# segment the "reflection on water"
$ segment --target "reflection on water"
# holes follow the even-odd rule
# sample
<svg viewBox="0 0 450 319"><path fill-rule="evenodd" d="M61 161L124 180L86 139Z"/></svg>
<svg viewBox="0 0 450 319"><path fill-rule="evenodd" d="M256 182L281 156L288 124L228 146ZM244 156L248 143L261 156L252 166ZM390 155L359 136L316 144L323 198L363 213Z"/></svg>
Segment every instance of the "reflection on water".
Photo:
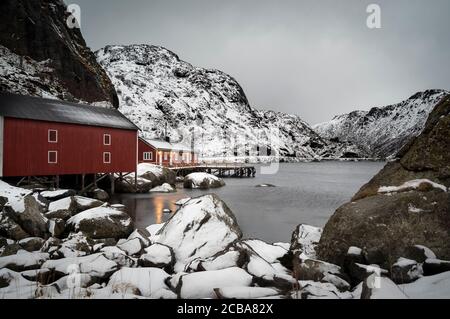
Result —
<svg viewBox="0 0 450 319"><path fill-rule="evenodd" d="M236 216L245 237L251 237L260 238L269 242L275 242L279 241L288 242L295 226L300 223L323 226L336 209L351 198L355 192L385 165L380 162L322 162L314 163L281 164L278 173L273 175L263 175L257 174L256 178L247 178L239 179L229 178L225 179L226 186L218 189L205 191L197 190L178 189L177 193L161 194L154 193L144 194L117 194L111 202L124 204L138 227L145 227L151 224L165 222L172 214L164 214L163 209L169 209L173 212L177 209L175 202L181 198L198 196L213 192L219 195L231 209ZM273 184L277 187L254 187L259 184Z"/></svg>

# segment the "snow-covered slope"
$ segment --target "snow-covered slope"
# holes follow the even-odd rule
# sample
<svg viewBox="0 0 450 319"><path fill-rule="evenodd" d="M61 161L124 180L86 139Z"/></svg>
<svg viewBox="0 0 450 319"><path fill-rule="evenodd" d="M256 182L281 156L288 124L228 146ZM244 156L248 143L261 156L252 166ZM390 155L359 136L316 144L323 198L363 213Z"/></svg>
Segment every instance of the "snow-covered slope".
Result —
<svg viewBox="0 0 450 319"><path fill-rule="evenodd" d="M378 108L378 107L373 108L369 111L355 111L348 114L341 115L334 117L331 121L318 124L312 127L321 137L332 140L347 141L356 145L365 151L366 155L372 157L384 157L395 156L400 149L409 141L421 132L430 113L434 107L444 96L450 92L442 90L428 90L414 94L408 99L397 104L387 106Z"/></svg>
<svg viewBox="0 0 450 319"><path fill-rule="evenodd" d="M179 59L177 55L163 47L148 45L140 45L120 46L116 45L103 48L96 52L97 60L107 72L116 88L119 98L120 110L143 130L143 135L148 138L157 138L166 135L176 141L182 141L189 145L194 135L195 146L202 156L216 156L251 155L259 145L261 151L270 148L270 155L278 154L282 156L310 158L316 158L332 152L333 156L342 151L342 146L337 150L313 131L310 126L297 116L269 111L259 111L251 107L242 89L235 79L220 71L196 67Z"/></svg>

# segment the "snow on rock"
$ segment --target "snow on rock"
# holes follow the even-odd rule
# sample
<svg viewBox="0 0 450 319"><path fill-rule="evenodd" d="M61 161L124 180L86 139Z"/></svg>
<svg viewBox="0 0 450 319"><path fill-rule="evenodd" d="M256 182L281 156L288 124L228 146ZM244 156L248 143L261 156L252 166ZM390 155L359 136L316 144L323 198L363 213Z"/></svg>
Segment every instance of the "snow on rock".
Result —
<svg viewBox="0 0 450 319"><path fill-rule="evenodd" d="M133 267L138 264L137 263L137 259L129 256L122 250L116 246L108 246L100 249L100 251L106 258L115 262L120 266L129 267Z"/></svg>
<svg viewBox="0 0 450 319"><path fill-rule="evenodd" d="M384 193L403 192L418 189L425 189L434 188L443 190L445 192L447 191L447 187L443 185L434 182L427 179L415 179L417 180L413 180L406 182L399 186L383 186L379 187L378 192L379 193Z"/></svg>
<svg viewBox="0 0 450 319"><path fill-rule="evenodd" d="M291 297L294 299L352 299L353 295L349 292L341 292L337 287L330 283L326 282L324 283L315 281L305 280L299 280L298 283L298 289L291 292Z"/></svg>
<svg viewBox="0 0 450 319"><path fill-rule="evenodd" d="M147 297L152 297L156 295L160 296L160 290L167 290L168 288L164 281L170 276L165 271L158 268L128 268L124 267L112 275L108 283L108 287L122 291L127 290L135 291L138 294Z"/></svg>
<svg viewBox="0 0 450 319"><path fill-rule="evenodd" d="M18 243L23 249L28 251L31 252L40 250L43 245L45 241L45 240L39 237L29 237L18 241Z"/></svg>
<svg viewBox="0 0 450 319"><path fill-rule="evenodd" d="M218 298L223 299L251 299L264 298L271 297L279 295L279 291L273 288L259 287L222 287L215 291Z"/></svg>
<svg viewBox="0 0 450 319"><path fill-rule="evenodd" d="M442 260L435 258L427 258L423 264L423 268L425 275L430 276L428 275L433 275L445 272L450 271L450 261Z"/></svg>
<svg viewBox="0 0 450 319"><path fill-rule="evenodd" d="M242 233L232 212L222 200L216 195L211 194L192 199L181 207L165 224L154 237L153 240L162 244L172 247L176 259L175 272L183 271L186 265L196 258L207 258L223 250L229 245L242 237Z"/></svg>
<svg viewBox="0 0 450 319"><path fill-rule="evenodd" d="M76 213L77 209L77 203L74 197L70 196L51 202L48 207L48 212L44 214L48 218L59 218L65 220L69 219L70 217Z"/></svg>
<svg viewBox="0 0 450 319"><path fill-rule="evenodd" d="M165 183L161 185L153 188L149 191L152 193L169 193L176 192L176 189L169 184L167 183Z"/></svg>
<svg viewBox="0 0 450 319"><path fill-rule="evenodd" d="M193 173L189 174L185 177L183 185L185 187L183 188L202 189L217 188L225 185L225 182L220 178L214 175L206 173L199 172L197 173Z"/></svg>
<svg viewBox="0 0 450 319"><path fill-rule="evenodd" d="M28 252L25 250L19 250L16 254L8 256L0 257L0 268L8 268L15 271L21 271L35 269L40 268L43 263L49 258L49 253L33 252Z"/></svg>
<svg viewBox="0 0 450 319"><path fill-rule="evenodd" d="M36 297L36 290L37 286L36 282L25 279L21 274L12 270L5 268L0 268L0 299L31 299Z"/></svg>
<svg viewBox="0 0 450 319"><path fill-rule="evenodd" d="M57 251L58 254L63 257L76 257L88 255L92 252L92 242L86 236L81 233L72 233L66 238L62 241Z"/></svg>
<svg viewBox="0 0 450 319"><path fill-rule="evenodd" d="M367 156L372 157L388 157L395 156L400 149L416 136L419 135L424 127L429 114L434 108L449 92L442 90L428 90L426 91L417 93L406 100L397 104L379 108L375 107L368 111L355 111L348 114L340 115L335 117L330 121L314 125L313 129L323 138L350 142L363 149Z"/></svg>
<svg viewBox="0 0 450 319"><path fill-rule="evenodd" d="M405 284L399 286L402 291L410 298L415 299L450 299L450 271L442 273L431 276L427 276L420 278L413 283Z"/></svg>
<svg viewBox="0 0 450 319"><path fill-rule="evenodd" d="M218 270L197 272L181 276L177 289L179 293L180 298L185 299L213 298L217 297L213 289L228 287L247 287L251 285L252 281L252 276L242 269L235 267Z"/></svg>
<svg viewBox="0 0 450 319"><path fill-rule="evenodd" d="M154 239L153 239L155 236L159 231L165 224L166 223L162 223L160 224L153 224L147 227L146 226L146 230L150 233L149 239L153 242L154 242Z"/></svg>
<svg viewBox="0 0 450 319"><path fill-rule="evenodd" d="M74 199L76 203L78 212L86 210L104 205L104 202L100 200L89 198L81 196L74 196Z"/></svg>
<svg viewBox="0 0 450 319"><path fill-rule="evenodd" d="M80 231L92 238L123 238L129 236L133 229L133 224L131 219L125 212L111 207L101 206L84 211L74 216L67 221L67 226L71 228L76 232Z"/></svg>
<svg viewBox="0 0 450 319"><path fill-rule="evenodd" d="M130 241L130 239L139 238L142 242L144 246L148 247L151 243L150 239L151 233L149 232L145 229L135 229L130 235L128 238Z"/></svg>
<svg viewBox="0 0 450 319"><path fill-rule="evenodd" d="M117 245L117 247L127 253L127 255L132 256L138 255L142 252L143 248L143 244L141 240L138 238L134 238L124 241L124 242Z"/></svg>
<svg viewBox="0 0 450 319"><path fill-rule="evenodd" d="M53 271L57 274L62 275L68 275L74 272L78 273L87 274L95 278L103 279L109 277L112 273L116 271L118 267L117 263L114 262L108 259L101 253L97 253L89 255L80 257L72 257L53 260L47 260L42 266L42 268L47 268Z"/></svg>
<svg viewBox="0 0 450 319"><path fill-rule="evenodd" d="M189 266L189 270L197 271L198 270L217 270L234 267L239 267L238 262L241 256L241 252L237 250L233 247L229 249L219 253L214 256L207 258L203 259L199 259L193 260Z"/></svg>
<svg viewBox="0 0 450 319"><path fill-rule="evenodd" d="M5 204L10 206L15 212L20 213L25 210L24 198L28 195L32 195L32 191L17 187L12 186L0 180L0 196L6 197L9 201Z"/></svg>
<svg viewBox="0 0 450 319"><path fill-rule="evenodd" d="M320 240L323 229L321 228L303 224L299 224L296 228L292 234L290 250L295 253L300 253L302 258L310 258L314 259L316 256L316 247Z"/></svg>
<svg viewBox="0 0 450 319"><path fill-rule="evenodd" d="M367 277L363 283L361 295L361 299L407 299L408 297L405 293L403 289L396 285L393 281L386 277L381 277L374 273Z"/></svg>
<svg viewBox="0 0 450 319"><path fill-rule="evenodd" d="M145 249L145 254L142 254L139 260L139 265L146 267L169 268L173 267L175 261L173 253L172 248L158 243L156 243L146 248Z"/></svg>
<svg viewBox="0 0 450 319"><path fill-rule="evenodd" d="M417 262L417 261L401 257L391 266L391 278L394 282L398 284L409 283L414 281L423 276L423 270L422 265Z"/></svg>
<svg viewBox="0 0 450 319"><path fill-rule="evenodd" d="M276 245L270 244L267 243L261 240L255 239L251 239L247 240L242 241L250 246L253 250L269 263L273 263L278 262L278 258L279 258L283 256L288 252L286 249Z"/></svg>

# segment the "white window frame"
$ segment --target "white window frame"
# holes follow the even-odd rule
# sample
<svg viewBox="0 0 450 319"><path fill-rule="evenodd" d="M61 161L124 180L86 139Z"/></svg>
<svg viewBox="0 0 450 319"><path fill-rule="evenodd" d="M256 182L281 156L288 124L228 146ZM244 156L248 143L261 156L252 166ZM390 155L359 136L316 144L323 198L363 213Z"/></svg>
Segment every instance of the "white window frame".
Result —
<svg viewBox="0 0 450 319"><path fill-rule="evenodd" d="M48 143L58 143L58 130L54 129L48 129ZM50 138L50 136L51 132L55 132L56 138L56 140L55 141L51 141Z"/></svg>
<svg viewBox="0 0 450 319"><path fill-rule="evenodd" d="M112 143L111 134L103 134L103 145L108 146L110 146ZM107 135L109 138L109 143L106 143L106 139Z"/></svg>
<svg viewBox="0 0 450 319"><path fill-rule="evenodd" d="M103 152L103 163L106 164L111 164L112 159L111 152ZM106 161L106 155L109 154L109 161Z"/></svg>
<svg viewBox="0 0 450 319"><path fill-rule="evenodd" d="M58 151L51 150L53 151L48 151L48 164L57 164L58 162ZM53 162L50 161L50 155L51 153L55 153L55 161Z"/></svg>
<svg viewBox="0 0 450 319"><path fill-rule="evenodd" d="M143 160L146 161L152 161L152 154L153 156L152 152L143 152Z"/></svg>

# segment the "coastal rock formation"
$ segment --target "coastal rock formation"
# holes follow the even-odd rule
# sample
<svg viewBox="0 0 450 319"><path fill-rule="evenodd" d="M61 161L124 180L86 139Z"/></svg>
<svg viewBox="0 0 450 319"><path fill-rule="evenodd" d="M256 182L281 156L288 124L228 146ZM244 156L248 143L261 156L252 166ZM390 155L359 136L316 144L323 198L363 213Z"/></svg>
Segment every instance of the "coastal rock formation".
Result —
<svg viewBox="0 0 450 319"><path fill-rule="evenodd" d="M197 258L203 258L212 256L234 242L242 237L242 233L232 212L222 200L216 195L211 194L200 197L191 199L180 207L157 233L153 238L155 242L168 246L172 248L176 259L175 268L176 272L183 271L188 264L193 260Z"/></svg>
<svg viewBox="0 0 450 319"><path fill-rule="evenodd" d="M184 180L183 184L184 188L195 189L203 189L216 188L221 187L225 185L225 182L220 178L210 174L206 173L191 173L184 178Z"/></svg>
<svg viewBox="0 0 450 319"><path fill-rule="evenodd" d="M416 245L424 245L432 250L439 258L450 259L450 234L448 230L450 223L450 194L448 190L450 183L450 116L450 96L445 96L431 113L422 133L399 152L401 159L389 163L353 197L352 201L340 207L329 220L324 229L318 249L319 258L341 265L350 246L362 247L369 262L389 267L400 258L408 255L410 247Z"/></svg>

